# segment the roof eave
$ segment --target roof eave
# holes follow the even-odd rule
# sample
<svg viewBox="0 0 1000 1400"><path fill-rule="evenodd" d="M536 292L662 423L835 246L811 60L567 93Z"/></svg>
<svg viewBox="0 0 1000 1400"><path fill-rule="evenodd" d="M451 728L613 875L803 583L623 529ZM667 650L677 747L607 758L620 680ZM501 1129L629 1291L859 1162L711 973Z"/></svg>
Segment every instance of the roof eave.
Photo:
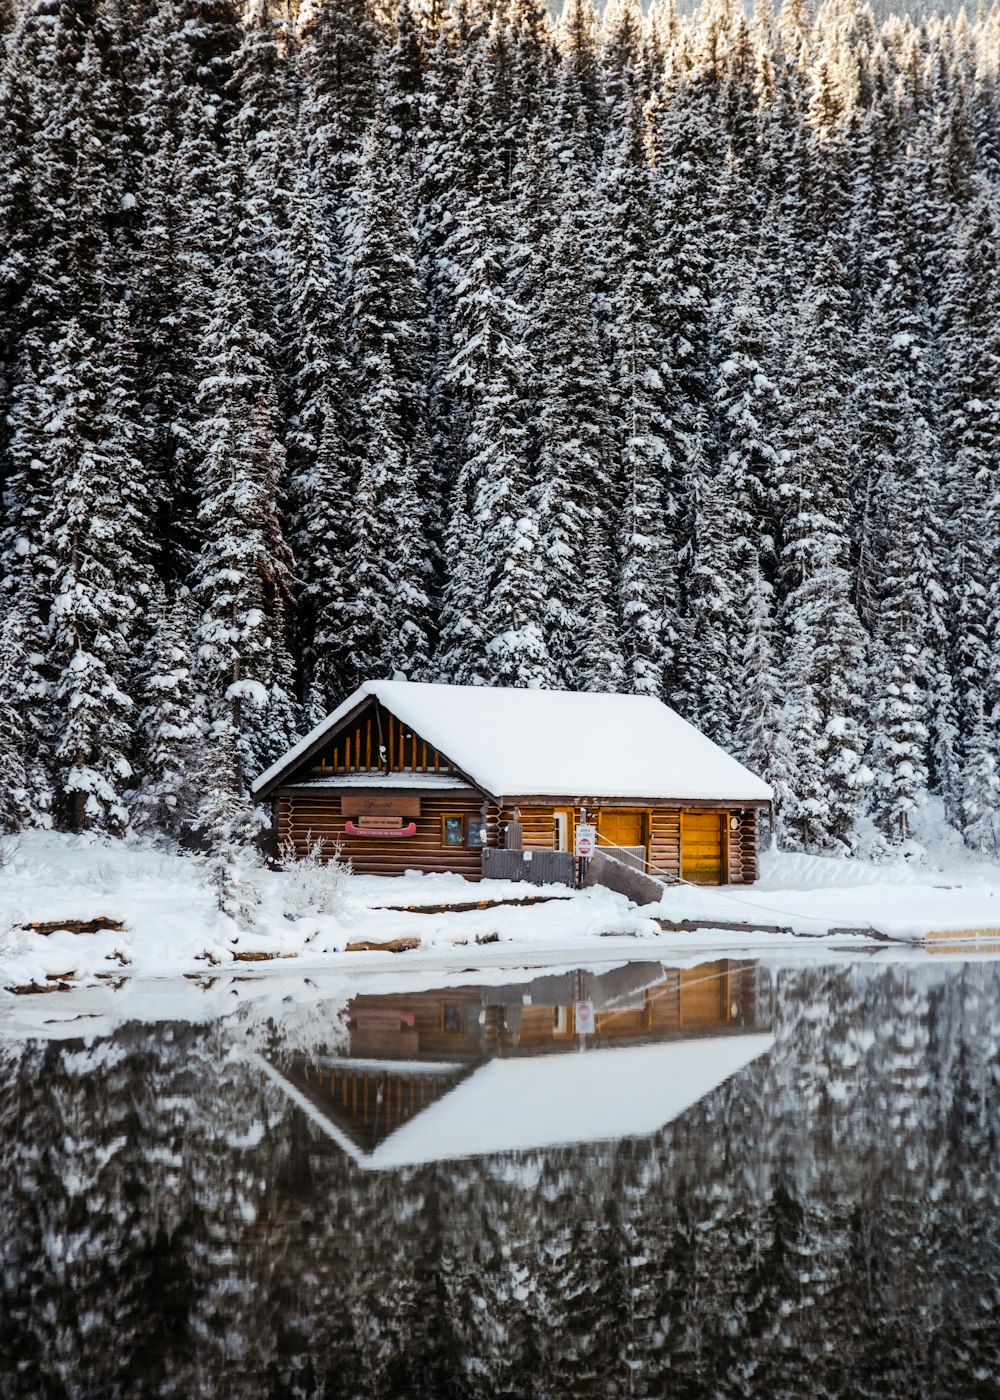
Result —
<svg viewBox="0 0 1000 1400"><path fill-rule="evenodd" d="M497 800L502 807L533 804L571 807L632 806L645 806L659 808L701 807L710 808L729 807L752 808L766 808L772 805L773 797L750 797L732 794L716 797L704 797L601 794L592 791L585 794L514 793L501 795Z"/></svg>
<svg viewBox="0 0 1000 1400"><path fill-rule="evenodd" d="M280 767L269 770L263 776L266 781L259 779L250 788L255 801L266 801L275 794L276 790L283 787L290 788L296 785L287 781L289 775L301 769L338 733L349 725L370 701L380 704L397 718L402 718L380 698L374 686L369 690L367 683L354 693L359 697L357 704L342 714L332 724L328 721L316 728L314 740L307 748L298 752ZM466 782L470 788L495 805L500 805L500 800L468 773L456 766L446 753L439 749L442 755L451 764L454 775Z"/></svg>
<svg viewBox="0 0 1000 1400"><path fill-rule="evenodd" d="M370 693L366 692L360 696L357 704L341 716L336 722L318 727L314 741L306 749L290 758L276 771L272 769L251 786L251 793L256 801L264 801L283 783L288 774L304 766L329 740L331 736L353 719L365 707L372 697Z"/></svg>

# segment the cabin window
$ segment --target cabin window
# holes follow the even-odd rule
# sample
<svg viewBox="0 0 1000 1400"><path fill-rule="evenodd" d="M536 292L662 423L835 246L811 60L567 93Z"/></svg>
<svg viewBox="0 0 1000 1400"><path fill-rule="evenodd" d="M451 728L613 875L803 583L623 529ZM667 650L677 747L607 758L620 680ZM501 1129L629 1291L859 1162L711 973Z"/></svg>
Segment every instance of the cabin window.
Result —
<svg viewBox="0 0 1000 1400"><path fill-rule="evenodd" d="M479 814L471 814L466 817L466 838L465 843L467 847L476 848L481 848L486 845L485 835L486 831L486 820Z"/></svg>
<svg viewBox="0 0 1000 1400"><path fill-rule="evenodd" d="M443 1003L442 1024L445 1033L462 1033L462 1009L461 1004Z"/></svg>
<svg viewBox="0 0 1000 1400"><path fill-rule="evenodd" d="M443 846L449 847L463 846L466 842L465 828L466 822L464 814L444 814L442 818L442 825L441 842Z"/></svg>

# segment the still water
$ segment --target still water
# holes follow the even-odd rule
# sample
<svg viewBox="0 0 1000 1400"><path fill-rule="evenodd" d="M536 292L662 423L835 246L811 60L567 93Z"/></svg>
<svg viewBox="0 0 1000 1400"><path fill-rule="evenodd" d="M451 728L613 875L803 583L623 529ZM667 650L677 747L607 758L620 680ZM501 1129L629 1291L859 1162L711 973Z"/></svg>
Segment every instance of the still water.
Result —
<svg viewBox="0 0 1000 1400"><path fill-rule="evenodd" d="M403 1397L1000 1396L1000 962L788 962L767 960L510 974L438 987L396 977L391 989L211 981L145 998L135 1019L92 1014L61 1021L0 1039L0 1397Z"/></svg>

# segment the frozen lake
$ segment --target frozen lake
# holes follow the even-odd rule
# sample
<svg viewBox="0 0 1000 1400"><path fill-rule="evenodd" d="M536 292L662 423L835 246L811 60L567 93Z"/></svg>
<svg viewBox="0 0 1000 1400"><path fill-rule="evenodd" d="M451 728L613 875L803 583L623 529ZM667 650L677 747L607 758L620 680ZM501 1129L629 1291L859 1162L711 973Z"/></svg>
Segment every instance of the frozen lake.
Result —
<svg viewBox="0 0 1000 1400"><path fill-rule="evenodd" d="M0 1337L2 1397L409 1397L992 1396L1000 1393L1000 1152L1000 961L951 958L881 961L822 952L810 959L692 958L684 967L659 962L359 979L201 979L90 998L76 992L9 1003L0 1091Z"/></svg>

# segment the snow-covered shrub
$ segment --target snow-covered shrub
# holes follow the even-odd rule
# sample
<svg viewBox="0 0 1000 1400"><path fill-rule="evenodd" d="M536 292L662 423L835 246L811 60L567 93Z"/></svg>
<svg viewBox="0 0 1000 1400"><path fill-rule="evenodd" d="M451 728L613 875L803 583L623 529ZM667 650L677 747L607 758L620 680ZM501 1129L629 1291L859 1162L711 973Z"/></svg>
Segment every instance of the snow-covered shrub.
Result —
<svg viewBox="0 0 1000 1400"><path fill-rule="evenodd" d="M351 873L351 862L340 863L341 843L331 843L324 837L313 838L311 831L307 836L306 851L300 856L292 840L283 841L279 850L279 862L284 873L284 900L286 912L296 914L340 914L345 904L347 881Z"/></svg>
<svg viewBox="0 0 1000 1400"><path fill-rule="evenodd" d="M260 885L261 867L259 857L253 848L221 845L205 860L207 882L214 893L219 910L230 917L241 930L253 927L255 912L263 900Z"/></svg>

